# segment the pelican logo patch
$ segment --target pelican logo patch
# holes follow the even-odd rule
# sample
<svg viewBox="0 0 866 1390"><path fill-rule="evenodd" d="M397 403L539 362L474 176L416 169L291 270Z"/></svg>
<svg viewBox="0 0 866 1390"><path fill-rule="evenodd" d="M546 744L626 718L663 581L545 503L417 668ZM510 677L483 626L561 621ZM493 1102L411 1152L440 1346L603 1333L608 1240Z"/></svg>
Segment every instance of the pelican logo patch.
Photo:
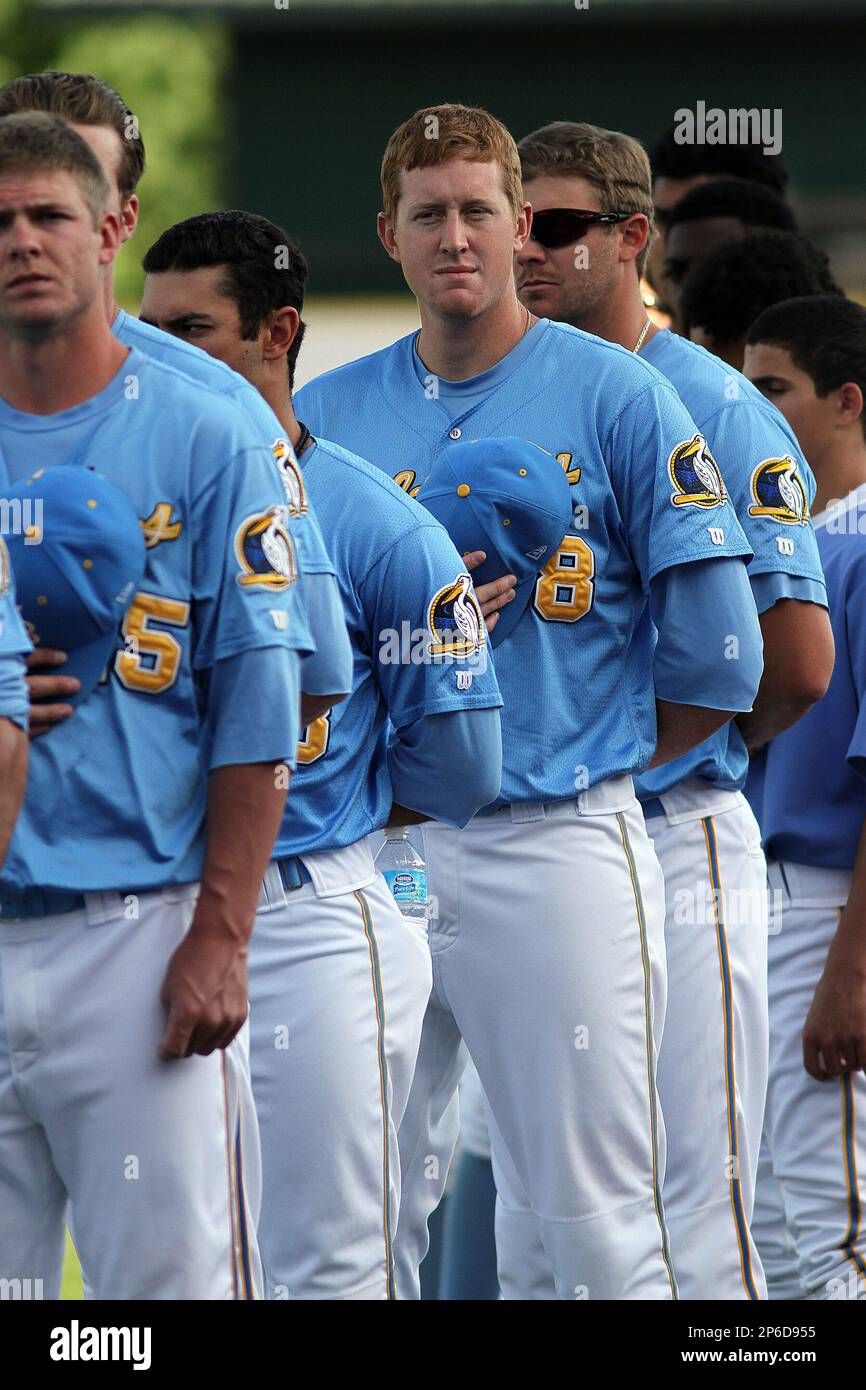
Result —
<svg viewBox="0 0 866 1390"><path fill-rule="evenodd" d="M779 522L792 525L806 525L809 519L809 510L807 493L798 473L796 461L788 456L763 460L752 474L751 487L754 503L749 509L749 516L767 516Z"/></svg>
<svg viewBox="0 0 866 1390"><path fill-rule="evenodd" d="M448 655L454 658L467 658L478 654L486 642L486 630L480 608L468 572L457 575L452 583L438 590L428 605L427 624L433 639L428 648L430 655Z"/></svg>
<svg viewBox="0 0 866 1390"><path fill-rule="evenodd" d="M292 447L285 438L277 438L271 446L272 452L279 471L291 516L303 515L308 509L305 487L300 469Z"/></svg>
<svg viewBox="0 0 866 1390"><path fill-rule="evenodd" d="M670 498L674 506L692 505L707 508L720 507L728 498L719 468L710 451L706 440L697 433L692 439L678 444L671 454L668 463L669 474L675 490Z"/></svg>
<svg viewBox="0 0 866 1390"><path fill-rule="evenodd" d="M288 530L288 507L275 505L265 512L252 515L243 521L236 532L234 546L241 572L237 577L237 583L242 587L262 586L276 591L290 587L297 580L297 566L293 543Z"/></svg>

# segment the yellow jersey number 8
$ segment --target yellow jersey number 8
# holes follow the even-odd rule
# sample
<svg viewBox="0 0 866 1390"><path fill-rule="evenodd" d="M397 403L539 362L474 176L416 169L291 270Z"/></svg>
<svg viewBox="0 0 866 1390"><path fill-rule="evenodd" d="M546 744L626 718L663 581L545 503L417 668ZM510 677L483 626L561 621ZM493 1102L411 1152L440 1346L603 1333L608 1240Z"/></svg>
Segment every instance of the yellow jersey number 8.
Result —
<svg viewBox="0 0 866 1390"><path fill-rule="evenodd" d="M592 550L582 538L568 534L560 544L540 574L536 584L533 600L534 608L543 619L553 622L576 622L590 612L594 599L595 558Z"/></svg>

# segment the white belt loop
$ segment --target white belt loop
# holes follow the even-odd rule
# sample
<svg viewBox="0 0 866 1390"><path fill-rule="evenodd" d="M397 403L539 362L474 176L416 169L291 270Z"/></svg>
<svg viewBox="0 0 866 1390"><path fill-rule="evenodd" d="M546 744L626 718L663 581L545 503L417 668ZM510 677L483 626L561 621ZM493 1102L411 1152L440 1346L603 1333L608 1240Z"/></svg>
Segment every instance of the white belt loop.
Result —
<svg viewBox="0 0 866 1390"><path fill-rule="evenodd" d="M276 860L271 860L268 865L262 883L262 887L256 911L271 911L288 906L288 900L286 892Z"/></svg>
<svg viewBox="0 0 866 1390"><path fill-rule="evenodd" d="M511 820L515 823L526 823L546 819L546 814L545 804L541 803L515 803L510 806Z"/></svg>
<svg viewBox="0 0 866 1390"><path fill-rule="evenodd" d="M578 814L600 814L624 811L630 807L635 798L633 779L630 774L620 774L611 777L579 793L576 799Z"/></svg>
<svg viewBox="0 0 866 1390"><path fill-rule="evenodd" d="M118 892L107 892L97 891L85 893L85 914L88 925L104 925L120 918L124 915L125 900Z"/></svg>

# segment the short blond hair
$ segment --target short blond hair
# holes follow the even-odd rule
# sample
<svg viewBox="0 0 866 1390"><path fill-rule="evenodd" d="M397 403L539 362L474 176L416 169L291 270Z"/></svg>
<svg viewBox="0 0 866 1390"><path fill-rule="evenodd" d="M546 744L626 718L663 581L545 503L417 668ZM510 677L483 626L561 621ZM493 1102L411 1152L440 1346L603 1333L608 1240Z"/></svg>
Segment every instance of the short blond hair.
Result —
<svg viewBox="0 0 866 1390"><path fill-rule="evenodd" d="M0 173L37 170L60 170L72 174L90 212L94 227L99 226L101 216L107 208L110 194L109 185L98 159L84 140L60 117L36 111L26 112L0 117Z"/></svg>
<svg viewBox="0 0 866 1390"><path fill-rule="evenodd" d="M646 151L639 141L621 132L611 131L585 123L558 121L534 131L519 142L518 149L524 182L539 176L578 176L584 178L598 190L602 212L619 211L644 214L649 220L649 236L646 247L636 259L637 274L642 273L654 232L651 167Z"/></svg>
<svg viewBox="0 0 866 1390"><path fill-rule="evenodd" d="M383 158L380 173L384 213L390 222L395 220L400 194L400 173L416 168L437 166L453 159L498 163L502 172L503 188L516 220L524 204L519 154L514 139L502 123L483 108L448 103L420 109L394 131L389 140Z"/></svg>

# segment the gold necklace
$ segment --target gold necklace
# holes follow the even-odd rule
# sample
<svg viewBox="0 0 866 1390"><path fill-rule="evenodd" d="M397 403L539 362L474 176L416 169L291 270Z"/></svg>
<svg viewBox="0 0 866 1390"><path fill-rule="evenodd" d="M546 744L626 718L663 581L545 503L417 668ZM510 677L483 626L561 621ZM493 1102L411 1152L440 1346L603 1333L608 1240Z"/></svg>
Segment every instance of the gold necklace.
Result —
<svg viewBox="0 0 866 1390"><path fill-rule="evenodd" d="M651 326L651 321L647 318L633 350L634 354L638 353L642 345Z"/></svg>

